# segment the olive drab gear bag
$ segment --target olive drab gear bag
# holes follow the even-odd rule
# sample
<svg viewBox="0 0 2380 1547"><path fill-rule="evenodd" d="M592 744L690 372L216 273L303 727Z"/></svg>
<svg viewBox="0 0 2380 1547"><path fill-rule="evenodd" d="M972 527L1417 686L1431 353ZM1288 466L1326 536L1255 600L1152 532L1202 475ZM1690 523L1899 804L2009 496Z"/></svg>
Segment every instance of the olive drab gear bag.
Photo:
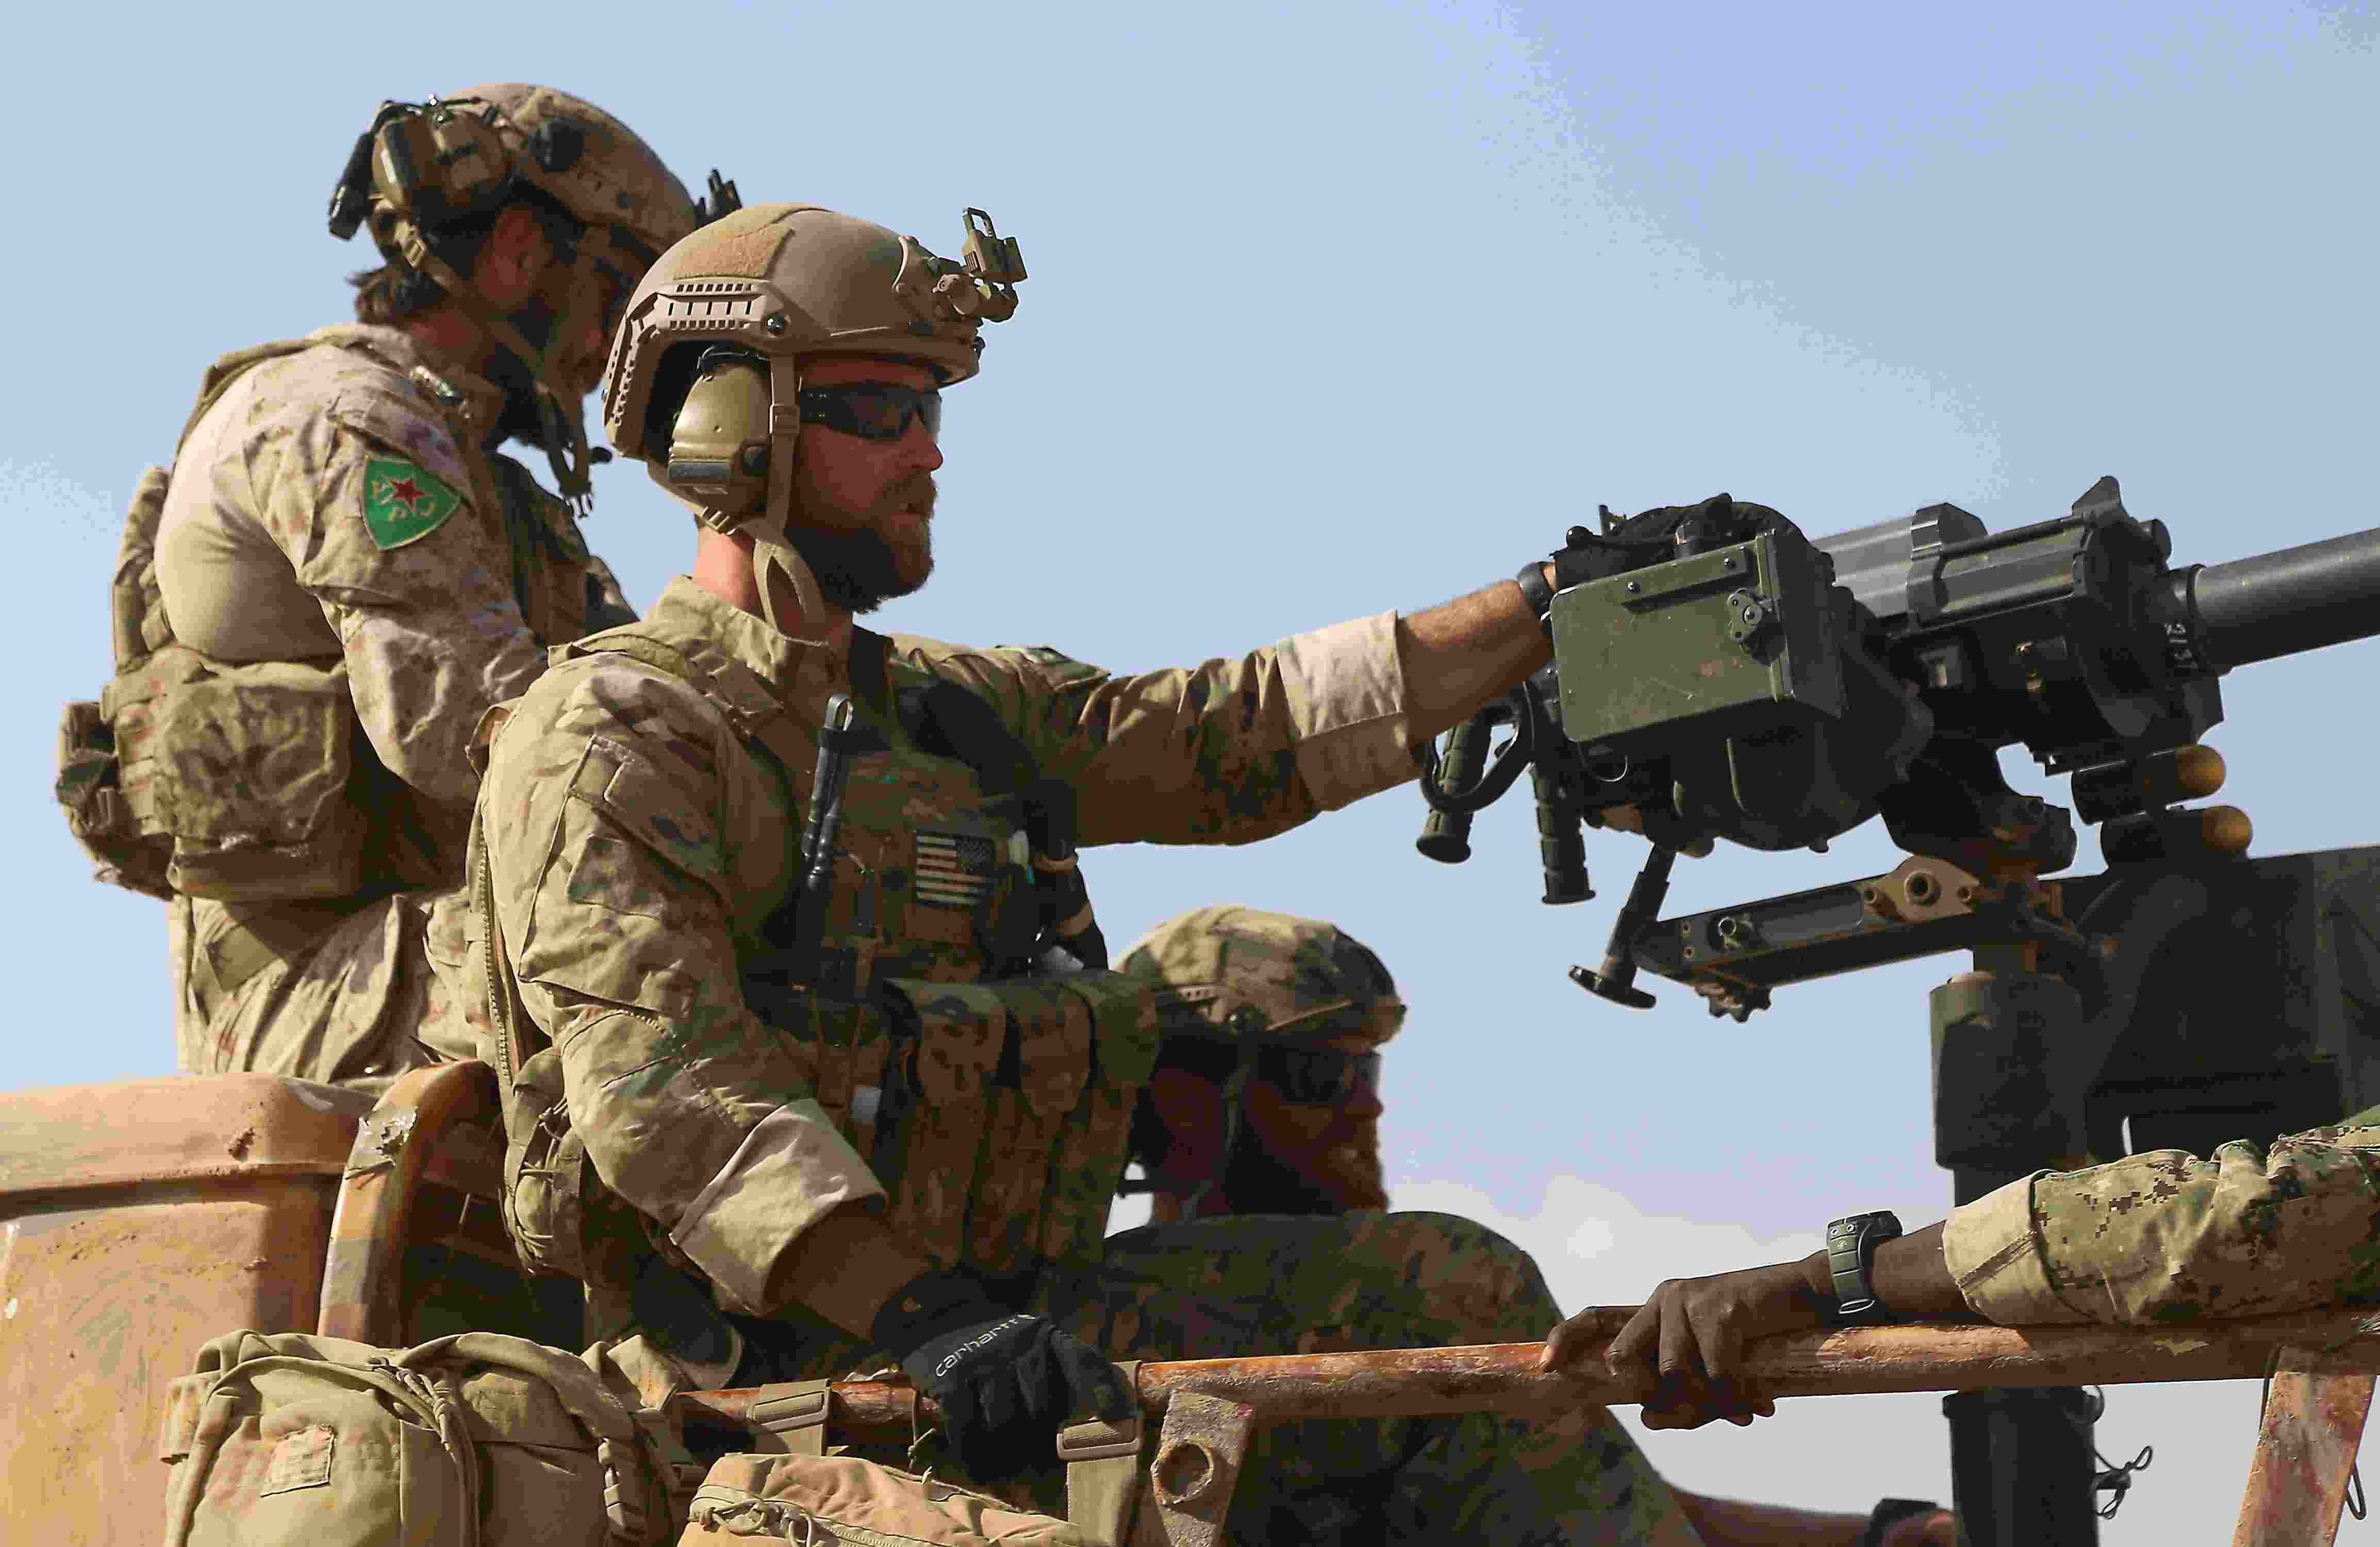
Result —
<svg viewBox="0 0 2380 1547"><path fill-rule="evenodd" d="M625 1373L607 1369L601 1344L583 1357L500 1334L467 1332L399 1351L308 1334L236 1332L201 1348L192 1373L171 1383L161 1437L161 1457L173 1466L164 1537L166 1547L634 1547L674 1541L698 1470L660 1413L641 1405Z"/></svg>
<svg viewBox="0 0 2380 1547"><path fill-rule="evenodd" d="M1126 1539L1137 1501L1142 1443L1142 1419L1079 1423L1059 1432L1056 1449L1066 1466L1067 1519L1061 1520L945 1481L846 1455L824 1455L825 1383L813 1381L759 1389L750 1406L755 1421L777 1448L769 1453L727 1455L714 1463L693 1497L680 1547L729 1547L755 1538L827 1547L1121 1547ZM1119 1367L1129 1385L1139 1366L1135 1361Z"/></svg>
<svg viewBox="0 0 2380 1547"><path fill-rule="evenodd" d="M1015 794L990 794L977 769L1031 761L1017 743L966 760L929 754L888 710L943 683L887 661L883 639L859 629L853 647L855 696L874 705L880 749L855 756L815 958L756 949L742 961L745 1003L783 1037L818 1102L886 1188L888 1224L942 1267L967 1265L1002 1275L1056 1261L1096 1261L1128 1147L1131 1111L1157 1057L1155 1004L1145 983L1101 969L1015 978L1040 909ZM475 838L474 904L495 1066L506 1095L507 1221L525 1266L616 1286L634 1275L596 1215L628 1211L598 1179L570 1123L559 1061L520 1004L503 945L483 841ZM659 640L637 625L557 649L556 660L605 651L624 653L702 692L757 758L780 769L789 791L808 790L819 757L814 740L757 676L710 640ZM653 814L606 804L605 810L635 834ZM795 934L779 915L761 931L771 940ZM595 779L587 796L608 803L610 780ZM638 1253L649 1232L628 1230ZM1030 770L1011 770L1012 792Z"/></svg>

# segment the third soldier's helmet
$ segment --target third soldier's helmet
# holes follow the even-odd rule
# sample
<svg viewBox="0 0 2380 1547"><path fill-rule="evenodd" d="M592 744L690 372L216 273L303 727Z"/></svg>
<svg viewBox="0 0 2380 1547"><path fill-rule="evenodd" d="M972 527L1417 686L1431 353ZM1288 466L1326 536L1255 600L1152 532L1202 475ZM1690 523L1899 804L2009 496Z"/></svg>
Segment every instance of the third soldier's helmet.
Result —
<svg viewBox="0 0 2380 1547"><path fill-rule="evenodd" d="M1147 980L1155 989L1162 1035L1241 1042L1321 1042L1350 1035L1384 1042L1399 1029L1406 1011L1388 970L1376 953L1331 923L1235 905L1196 908L1166 921L1130 946L1118 962L1118 970Z"/></svg>
<svg viewBox="0 0 2380 1547"><path fill-rule="evenodd" d="M767 568L782 567L800 598L816 583L787 541L804 361L833 356L883 357L916 362L949 384L978 373L983 323L1012 316L1025 269L1014 240L1000 237L983 211L967 210L964 261L946 260L886 227L814 205L768 204L746 208L694 233L662 254L631 300L613 341L601 391L605 430L616 451L643 461L662 486L698 509L705 525L754 538L765 612L777 624Z"/></svg>

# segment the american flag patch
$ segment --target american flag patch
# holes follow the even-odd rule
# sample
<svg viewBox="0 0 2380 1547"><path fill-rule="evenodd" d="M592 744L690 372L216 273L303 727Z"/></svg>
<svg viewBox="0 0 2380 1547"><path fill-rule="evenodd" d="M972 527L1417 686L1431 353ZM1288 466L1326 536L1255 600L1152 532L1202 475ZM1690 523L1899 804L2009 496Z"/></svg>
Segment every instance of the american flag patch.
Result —
<svg viewBox="0 0 2380 1547"><path fill-rule="evenodd" d="M991 894L997 869L998 845L987 836L920 829L915 834L916 856L915 894L919 901L931 906L971 909Z"/></svg>

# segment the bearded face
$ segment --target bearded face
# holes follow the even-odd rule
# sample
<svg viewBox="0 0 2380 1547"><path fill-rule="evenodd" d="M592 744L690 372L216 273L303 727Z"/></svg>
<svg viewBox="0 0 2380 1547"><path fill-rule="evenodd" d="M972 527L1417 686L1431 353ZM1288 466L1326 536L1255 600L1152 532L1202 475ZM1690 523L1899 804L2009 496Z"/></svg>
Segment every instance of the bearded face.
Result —
<svg viewBox="0 0 2380 1547"><path fill-rule="evenodd" d="M911 417L893 439L874 438L805 420L793 481L793 506L787 524L788 541L815 574L826 603L856 615L870 612L885 601L913 592L924 584L932 568L930 525L937 493L933 475L944 459L922 417ZM922 392L936 387L939 377L915 362L862 358L820 359L805 369L805 386L859 385L875 383Z"/></svg>
<svg viewBox="0 0 2380 1547"><path fill-rule="evenodd" d="M887 601L915 592L932 571L930 524L937 491L931 472L908 471L860 504L817 477L815 458L805 458L795 478L795 511L786 531L791 544L813 571L826 602L856 616L872 612Z"/></svg>
<svg viewBox="0 0 2380 1547"><path fill-rule="evenodd" d="M1378 1128L1382 1106L1369 1092L1329 1105L1291 1102L1279 1088L1261 1078L1251 1078L1247 1083L1243 1115L1226 1161L1221 1190L1235 1212L1331 1213L1388 1206Z"/></svg>

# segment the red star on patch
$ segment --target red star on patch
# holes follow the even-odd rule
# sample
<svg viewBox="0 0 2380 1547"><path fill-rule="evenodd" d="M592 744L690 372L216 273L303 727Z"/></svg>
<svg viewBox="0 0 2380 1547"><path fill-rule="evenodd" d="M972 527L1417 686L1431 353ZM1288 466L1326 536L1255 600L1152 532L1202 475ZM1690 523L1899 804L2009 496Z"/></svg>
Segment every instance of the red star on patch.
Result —
<svg viewBox="0 0 2380 1547"><path fill-rule="evenodd" d="M415 510L425 493L412 478L408 477L393 482L390 488L391 497L405 506L409 512Z"/></svg>

